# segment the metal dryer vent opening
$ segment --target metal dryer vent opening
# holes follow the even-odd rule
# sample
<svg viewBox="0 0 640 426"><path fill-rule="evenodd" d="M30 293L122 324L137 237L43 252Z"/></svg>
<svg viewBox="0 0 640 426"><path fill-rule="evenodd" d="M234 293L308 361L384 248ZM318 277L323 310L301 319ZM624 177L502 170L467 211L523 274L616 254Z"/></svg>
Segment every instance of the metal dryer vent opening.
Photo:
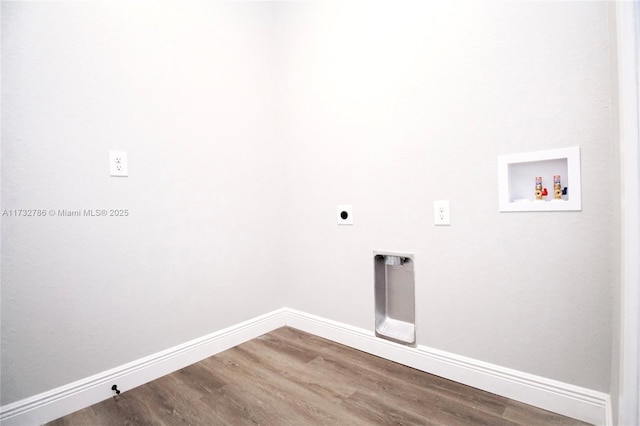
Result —
<svg viewBox="0 0 640 426"><path fill-rule="evenodd" d="M404 263L403 258L398 256L386 255L385 258L385 265L394 266L398 266L403 264Z"/></svg>

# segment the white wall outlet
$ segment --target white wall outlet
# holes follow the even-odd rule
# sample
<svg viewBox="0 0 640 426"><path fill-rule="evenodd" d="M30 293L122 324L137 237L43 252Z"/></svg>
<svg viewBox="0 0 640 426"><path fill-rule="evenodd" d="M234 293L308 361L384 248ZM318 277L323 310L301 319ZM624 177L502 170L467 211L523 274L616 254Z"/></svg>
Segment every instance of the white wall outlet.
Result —
<svg viewBox="0 0 640 426"><path fill-rule="evenodd" d="M337 205L337 225L353 225L353 210L352 205Z"/></svg>
<svg viewBox="0 0 640 426"><path fill-rule="evenodd" d="M446 226L450 225L450 213L449 200L435 200L434 203L434 224L437 226Z"/></svg>
<svg viewBox="0 0 640 426"><path fill-rule="evenodd" d="M110 176L115 176L124 177L128 176L127 153L122 151L109 151Z"/></svg>

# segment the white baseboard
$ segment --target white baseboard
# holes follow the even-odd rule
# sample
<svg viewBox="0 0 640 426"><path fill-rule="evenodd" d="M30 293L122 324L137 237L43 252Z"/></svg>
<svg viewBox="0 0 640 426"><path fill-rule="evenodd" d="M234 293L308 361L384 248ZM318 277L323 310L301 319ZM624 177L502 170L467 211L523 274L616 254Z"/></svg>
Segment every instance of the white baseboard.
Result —
<svg viewBox="0 0 640 426"><path fill-rule="evenodd" d="M287 308L287 325L341 344L451 380L515 400L560 414L598 425L612 426L610 396L607 394L484 362L420 345L416 347L409 347L375 337L375 332L354 327Z"/></svg>
<svg viewBox="0 0 640 426"><path fill-rule="evenodd" d="M409 347L375 337L373 332L287 308L283 308L267 314L113 369L20 401L0 407L0 423L4 426L42 424L112 397L111 385L116 384L122 392L136 387L283 326L287 325L372 354L477 388L561 414L599 425L611 425L611 408L609 395L602 393L422 346Z"/></svg>
<svg viewBox="0 0 640 426"><path fill-rule="evenodd" d="M40 425L112 397L111 385L117 384L119 389L124 392L187 366L281 327L285 325L286 310L280 309L272 312L230 327L121 366L32 397L0 407L0 422L1 426L26 425Z"/></svg>

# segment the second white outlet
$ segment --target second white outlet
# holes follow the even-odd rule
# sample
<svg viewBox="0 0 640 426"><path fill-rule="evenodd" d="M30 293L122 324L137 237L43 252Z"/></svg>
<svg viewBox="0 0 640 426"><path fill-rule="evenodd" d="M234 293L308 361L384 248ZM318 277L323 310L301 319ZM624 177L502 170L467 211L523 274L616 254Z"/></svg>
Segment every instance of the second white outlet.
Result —
<svg viewBox="0 0 640 426"><path fill-rule="evenodd" d="M449 200L435 200L434 203L434 224L437 226L446 226L450 225L450 211Z"/></svg>
<svg viewBox="0 0 640 426"><path fill-rule="evenodd" d="M110 171L110 175L113 176L125 177L128 176L127 153L122 151L109 151Z"/></svg>

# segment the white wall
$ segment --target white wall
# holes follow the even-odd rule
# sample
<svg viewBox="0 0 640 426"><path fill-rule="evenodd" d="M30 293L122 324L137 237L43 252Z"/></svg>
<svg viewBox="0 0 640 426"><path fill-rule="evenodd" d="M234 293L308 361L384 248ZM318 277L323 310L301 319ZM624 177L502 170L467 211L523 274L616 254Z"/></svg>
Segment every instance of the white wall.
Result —
<svg viewBox="0 0 640 426"><path fill-rule="evenodd" d="M285 71L283 138L294 158L287 170L290 185L289 282L287 306L369 329L374 326L372 249L415 252L417 339L420 344L608 393L610 376L611 313L613 208L619 190L612 186L614 174L606 3L579 2L393 3L333 3L293 4L281 18ZM583 212L498 213L497 155L564 147L581 146L582 162ZM433 227L432 202L439 199L450 199L452 227ZM354 204L354 227L335 226L335 205Z"/></svg>
<svg viewBox="0 0 640 426"><path fill-rule="evenodd" d="M2 194L3 208L46 209L130 209L129 218L2 218L2 405L123 364L282 307L282 271L277 255L282 246L279 211L283 196L282 153L275 131L273 56L273 10L268 4L187 2L163 3L114 2L15 3L2 1L2 25ZM128 151L129 178L109 178L108 150Z"/></svg>
<svg viewBox="0 0 640 426"><path fill-rule="evenodd" d="M607 6L600 3L360 3L174 3L106 6L100 3L3 3L2 18L2 199L3 208L130 208L130 218L2 218L2 405L141 357L283 306L369 329L373 328L373 249L415 252L418 344L609 393L613 246L612 204L617 199L611 125ZM498 213L496 156L501 154L578 145L582 151L583 212L577 213ZM130 176L124 180L107 177L107 150L120 149L129 152ZM433 227L432 201L451 199L452 227ZM355 226L339 228L335 223L335 205L354 204Z"/></svg>

